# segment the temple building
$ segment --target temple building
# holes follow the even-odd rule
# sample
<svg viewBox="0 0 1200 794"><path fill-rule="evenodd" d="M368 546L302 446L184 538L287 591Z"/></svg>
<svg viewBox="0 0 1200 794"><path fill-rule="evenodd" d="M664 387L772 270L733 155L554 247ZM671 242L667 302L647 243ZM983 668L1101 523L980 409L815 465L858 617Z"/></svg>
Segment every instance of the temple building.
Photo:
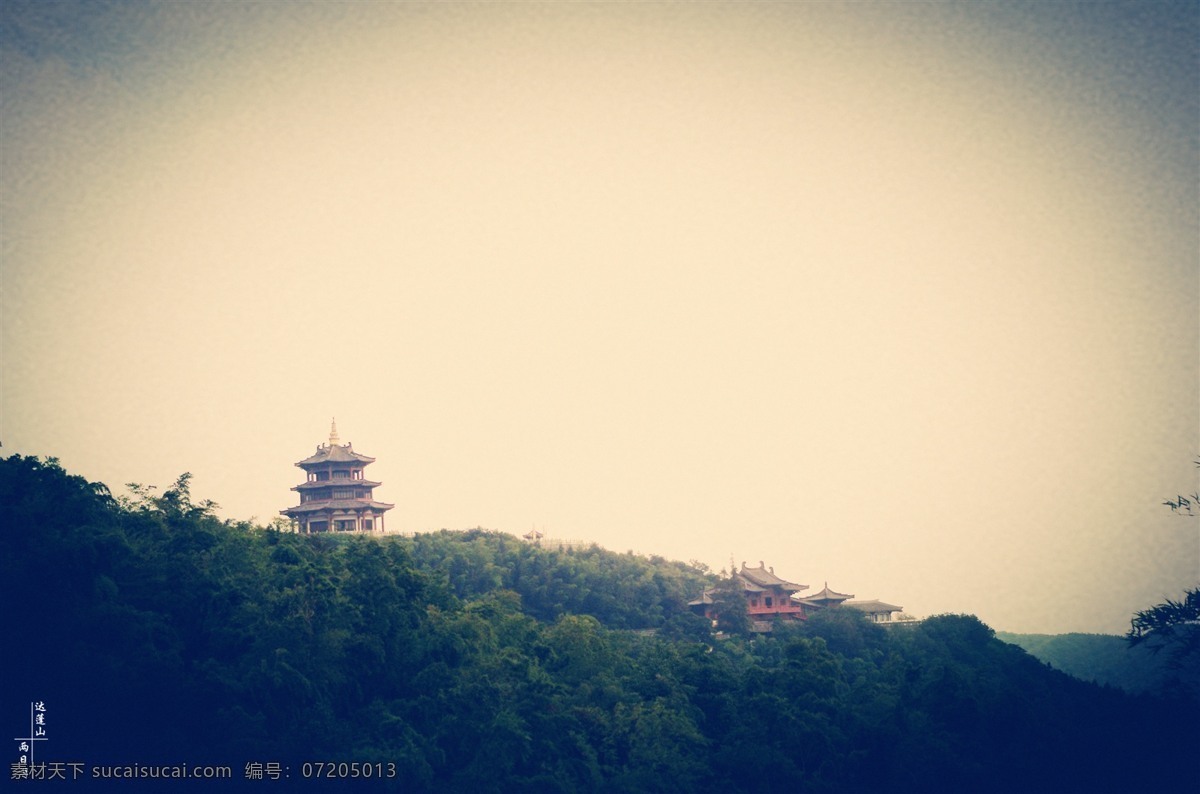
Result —
<svg viewBox="0 0 1200 794"><path fill-rule="evenodd" d="M900 613L904 608L876 600L848 601L843 605L864 612L871 621L878 623L889 623L893 621L893 613ZM911 622L911 618L900 617L900 622Z"/></svg>
<svg viewBox="0 0 1200 794"><path fill-rule="evenodd" d="M393 504L373 501L373 489L382 483L364 479L364 468L376 459L354 452L351 442L341 445L334 420L327 444L319 445L313 455L294 464L307 472L306 481L290 489L300 493L300 504L279 512L294 522L298 532L305 534L325 532L384 532L384 513L393 508Z"/></svg>
<svg viewBox="0 0 1200 794"><path fill-rule="evenodd" d="M833 591L826 582L822 590L813 594L802 597L796 594L807 589L807 585L792 583L775 575L773 568L767 568L762 561L757 568L748 567L744 561L740 570L733 574L734 584L739 586L745 599L747 616L751 622L751 630L757 632L770 632L778 620L802 620L822 609L841 606L861 610L872 622L889 623L893 620L893 613L900 612L903 608L876 600L853 601L854 595ZM692 610L715 622L718 616L713 596L718 592L716 587L704 591L698 599L688 602Z"/></svg>
<svg viewBox="0 0 1200 794"><path fill-rule="evenodd" d="M807 589L807 585L789 582L775 575L773 567L768 569L762 561L757 568L748 567L744 561L740 570L734 573L733 578L742 589L746 602L747 615L755 631L769 631L771 622L781 619L801 620L806 618L804 604L793 597L795 593ZM710 589L703 592L700 598L689 603L691 608L712 620L717 618L712 596L715 590Z"/></svg>

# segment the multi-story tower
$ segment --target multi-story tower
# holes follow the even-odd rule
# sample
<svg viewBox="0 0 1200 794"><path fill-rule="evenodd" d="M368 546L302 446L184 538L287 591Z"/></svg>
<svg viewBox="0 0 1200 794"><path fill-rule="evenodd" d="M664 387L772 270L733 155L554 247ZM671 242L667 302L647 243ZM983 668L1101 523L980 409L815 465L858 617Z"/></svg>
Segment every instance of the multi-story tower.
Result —
<svg viewBox="0 0 1200 794"><path fill-rule="evenodd" d="M331 531L384 532L384 513L395 505L373 501L373 489L382 483L364 479L364 468L376 459L353 452L352 444L340 445L335 420L332 424L328 443L317 446L316 454L294 464L307 472L306 481L291 489L300 493L300 504L279 512L295 522L299 532L304 534Z"/></svg>

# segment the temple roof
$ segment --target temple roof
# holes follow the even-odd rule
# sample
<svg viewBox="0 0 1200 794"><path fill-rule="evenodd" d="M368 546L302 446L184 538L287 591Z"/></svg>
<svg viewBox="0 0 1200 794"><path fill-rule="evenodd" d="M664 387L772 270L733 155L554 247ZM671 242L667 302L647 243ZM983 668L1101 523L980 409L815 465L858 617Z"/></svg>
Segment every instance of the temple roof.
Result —
<svg viewBox="0 0 1200 794"><path fill-rule="evenodd" d="M372 509L382 512L393 508L394 504L366 500L346 499L322 500L308 502L279 512L286 515L300 514L330 510L349 510Z"/></svg>
<svg viewBox="0 0 1200 794"><path fill-rule="evenodd" d="M341 445L329 444L318 446L315 454L294 464L299 467L305 468L327 463L356 462L367 464L374 462L374 458L353 452L351 444Z"/></svg>
<svg viewBox="0 0 1200 794"><path fill-rule="evenodd" d="M807 589L808 585L795 583L784 580L776 576L772 569L767 569L764 563L760 561L760 566L756 568L749 568L744 561L738 575L743 579L760 588L779 588L793 592ZM747 590L754 590L754 587L748 587Z"/></svg>
<svg viewBox="0 0 1200 794"><path fill-rule="evenodd" d="M759 593L779 589L791 594L801 590L807 589L807 585L789 582L774 575L773 571L760 564L760 568L748 568L743 561L741 571L734 573L733 577L737 581L744 592L753 593ZM713 604L712 594L717 592L718 588L707 588L702 594L700 598L689 602L689 606Z"/></svg>
<svg viewBox="0 0 1200 794"><path fill-rule="evenodd" d="M836 592L829 589L826 581L824 588L820 591L810 595L806 595L802 600L806 602L836 601L839 602L854 598L854 594L845 594Z"/></svg>
<svg viewBox="0 0 1200 794"><path fill-rule="evenodd" d="M848 601L843 603L842 606L855 608L868 613L897 612L902 611L903 607L888 604L877 600L865 600L863 601Z"/></svg>
<svg viewBox="0 0 1200 794"><path fill-rule="evenodd" d="M330 487L347 487L349 486L370 488L379 487L382 483L363 479L344 478L342 479L335 479L311 481L307 481L295 486L291 489L296 491L316 489Z"/></svg>

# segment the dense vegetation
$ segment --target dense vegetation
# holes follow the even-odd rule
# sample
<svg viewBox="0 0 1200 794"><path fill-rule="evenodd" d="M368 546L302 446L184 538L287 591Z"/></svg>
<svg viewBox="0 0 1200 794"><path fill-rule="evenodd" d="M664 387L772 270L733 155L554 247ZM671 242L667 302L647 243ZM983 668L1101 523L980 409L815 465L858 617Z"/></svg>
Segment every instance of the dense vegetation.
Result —
<svg viewBox="0 0 1200 794"><path fill-rule="evenodd" d="M210 503L192 503L186 475L161 494L142 487L123 500L48 461L16 457L0 461L0 500L5 514L0 574L10 624L3 714L11 730L20 730L32 699L48 703L51 731L42 758L90 763L212 763L281 762L297 777L303 761L393 762L399 774L393 781L349 781L354 790L453 791L832 791L842 792L1187 790L1199 734L1194 702L1128 694L1071 679L1003 641L973 616L942 615L910 627L882 629L852 610L828 609L794 630L717 641L685 605L713 576L692 566L592 549L569 553L539 549L497 532L440 532L408 538L304 537L217 519Z"/></svg>

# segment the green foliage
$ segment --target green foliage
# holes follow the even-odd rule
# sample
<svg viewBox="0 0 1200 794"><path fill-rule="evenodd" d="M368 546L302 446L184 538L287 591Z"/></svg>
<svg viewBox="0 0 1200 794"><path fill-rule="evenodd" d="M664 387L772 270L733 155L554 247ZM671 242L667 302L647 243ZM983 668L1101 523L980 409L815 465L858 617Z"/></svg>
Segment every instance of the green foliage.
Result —
<svg viewBox="0 0 1200 794"><path fill-rule="evenodd" d="M1182 601L1167 600L1163 603L1137 613L1131 622L1131 628L1126 636L1132 646L1145 642L1151 645L1182 645L1187 652L1194 652L1200 640L1197 630L1200 625L1200 587L1187 590Z"/></svg>
<svg viewBox="0 0 1200 794"><path fill-rule="evenodd" d="M1131 621L1131 627L1125 636L1130 647L1146 647L1156 654L1165 649L1168 667L1175 685L1189 693L1193 698L1200 699L1200 586L1186 590L1183 601L1167 600L1148 609L1137 612ZM1173 512L1193 519L1200 516L1200 512L1193 512L1193 504L1200 506L1200 492L1193 492L1190 499L1180 495L1174 500L1169 499L1164 502ZM1200 469L1200 457L1194 461L1196 469Z"/></svg>
<svg viewBox="0 0 1200 794"><path fill-rule="evenodd" d="M1167 600L1163 603L1137 613L1131 622L1131 629L1125 636L1131 647L1146 647L1156 654L1165 649L1166 664L1172 684L1190 693L1192 697L1200 699L1200 587L1187 590L1182 601Z"/></svg>
<svg viewBox="0 0 1200 794"><path fill-rule="evenodd" d="M821 637L832 652L849 657L876 658L886 644L886 630L869 619L862 611L849 607L836 606L818 611L804 622L802 630L807 636Z"/></svg>
<svg viewBox="0 0 1200 794"><path fill-rule="evenodd" d="M721 580L712 591L712 607L717 616L717 627L719 631L738 636L748 636L751 630L751 620L748 613L748 606L743 587L737 579L732 576Z"/></svg>
<svg viewBox="0 0 1200 794"><path fill-rule="evenodd" d="M567 551L544 549L503 533L477 529L464 532L441 531L394 540L407 546L417 566L434 578L442 580L458 599L471 599L503 588L519 594L525 611L543 621L553 621L565 614L588 614L610 627L634 629L660 628L689 613L687 603L714 579L694 566L654 558L649 560L630 554L616 554L596 547Z"/></svg>
<svg viewBox="0 0 1200 794"><path fill-rule="evenodd" d="M398 776L378 783L379 791L586 792L644 791L751 792L780 789L820 792L1033 791L1141 789L1182 790L1190 769L1179 762L1198 741L1193 702L1133 696L1070 679L1004 642L972 616L948 615L884 630L850 610L827 610L803 625L768 636L735 635L719 642L685 605L715 578L694 566L591 549L573 552L543 550L496 532L443 532L409 538L302 536L215 518L209 502L194 503L184 476L160 496L145 487L120 500L47 460L0 459L0 495L7 519L0 537L0 594L35 638L6 645L4 713L18 715L36 698L55 708L55 748L89 762L242 763L329 760L394 763ZM1155 765L1127 763L1126 758L1164 758Z"/></svg>

